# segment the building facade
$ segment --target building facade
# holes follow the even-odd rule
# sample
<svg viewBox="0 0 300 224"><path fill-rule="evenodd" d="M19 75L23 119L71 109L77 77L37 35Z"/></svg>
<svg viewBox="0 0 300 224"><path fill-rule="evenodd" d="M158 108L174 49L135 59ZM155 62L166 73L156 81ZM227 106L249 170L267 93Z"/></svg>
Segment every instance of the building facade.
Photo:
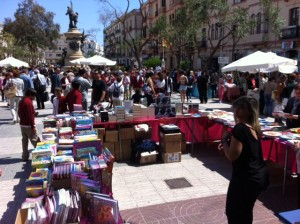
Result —
<svg viewBox="0 0 300 224"><path fill-rule="evenodd" d="M86 41L85 39L82 49L84 57L88 58L89 57L96 55L104 55L103 48L97 41L89 39L87 39Z"/></svg>
<svg viewBox="0 0 300 224"><path fill-rule="evenodd" d="M54 41L55 47L53 48L50 47L45 50L43 58L39 59L40 61L41 62L49 64L54 64L62 62L63 52L64 49L67 49L67 45L66 36L65 38L64 34L60 34L59 39L58 39Z"/></svg>
<svg viewBox="0 0 300 224"><path fill-rule="evenodd" d="M133 9L135 10L130 11L127 15L120 18L120 20L114 22L108 27L104 29L104 55L108 58L117 61L118 65L131 66L135 63L135 58L132 50L124 40L126 37L128 41L137 41L141 40L142 36L142 21L140 11L137 9Z"/></svg>
<svg viewBox="0 0 300 224"><path fill-rule="evenodd" d="M239 41L233 51L233 41L231 37L228 37L223 45L214 54L212 62L212 69L217 71L226 64L245 56L258 50L275 52L278 55L298 60L300 62L300 0L274 0L272 5L280 10L280 17L285 21L282 30L282 36L279 38L275 36L271 29L270 24L263 11L259 0L227 0L231 7L238 7L247 8L250 19L256 23L247 35ZM128 22L128 27L135 27L138 32L142 29L142 38L149 38L149 30L161 15L165 15L167 19L167 24L172 24L176 18L176 11L184 5L184 0L148 0L142 7L142 11L147 14L147 21L138 28L136 23ZM213 46L229 31L219 25L222 21L216 21L209 27L199 27L197 42L197 46L190 49L189 61L190 59L194 69L203 67L202 59L208 57L208 53L210 49L207 36L209 36ZM105 31L104 47L105 55L110 58L118 61L119 64L128 64L129 60L133 60L132 55L122 42L122 33L124 28L121 23L116 22L108 27ZM164 48L162 42L163 41L153 35L144 47L142 53L142 59L146 59L155 56L164 58L166 68L171 69L176 68L180 60L186 60L187 56L186 50L179 54L182 56L179 59L175 57L174 51L170 51L168 48ZM134 13L131 18L135 18ZM125 46L123 50L121 46Z"/></svg>

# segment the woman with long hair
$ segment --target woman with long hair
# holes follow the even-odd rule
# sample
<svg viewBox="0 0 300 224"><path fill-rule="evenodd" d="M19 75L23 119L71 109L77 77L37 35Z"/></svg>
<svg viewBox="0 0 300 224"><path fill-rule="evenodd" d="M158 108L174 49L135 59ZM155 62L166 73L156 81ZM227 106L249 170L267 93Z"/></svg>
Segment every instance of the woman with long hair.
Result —
<svg viewBox="0 0 300 224"><path fill-rule="evenodd" d="M253 219L253 208L256 200L259 195L268 185L268 175L266 166L262 155L261 140L260 142L261 134L260 126L258 121L259 115L259 105L257 100L252 97L242 96L235 101L232 106L236 124L231 132L224 133L222 141L219 146L219 149L223 151L228 159L232 162L233 170L227 194L226 209L226 213L229 224L235 223L251 224Z"/></svg>

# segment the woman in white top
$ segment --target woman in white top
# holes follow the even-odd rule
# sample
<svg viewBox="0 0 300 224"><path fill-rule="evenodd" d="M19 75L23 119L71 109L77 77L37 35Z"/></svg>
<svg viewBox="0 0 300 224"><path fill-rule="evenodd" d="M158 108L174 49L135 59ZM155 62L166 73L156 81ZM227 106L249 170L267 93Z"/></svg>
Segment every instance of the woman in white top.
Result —
<svg viewBox="0 0 300 224"><path fill-rule="evenodd" d="M9 75L10 77L6 84L4 88L9 88L13 86L16 86L17 90L16 92L16 96L13 97L9 99L10 108L13 119L13 123L19 122L19 119L17 114L16 111L18 111L18 106L22 96L23 97L24 84L23 80L19 78L20 74L18 71L13 71L15 72L9 72Z"/></svg>

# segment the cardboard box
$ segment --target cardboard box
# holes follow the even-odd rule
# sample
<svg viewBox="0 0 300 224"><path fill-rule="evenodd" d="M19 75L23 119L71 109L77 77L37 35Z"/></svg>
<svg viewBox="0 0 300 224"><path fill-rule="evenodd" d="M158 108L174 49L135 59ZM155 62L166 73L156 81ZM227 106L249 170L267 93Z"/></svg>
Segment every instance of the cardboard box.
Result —
<svg viewBox="0 0 300 224"><path fill-rule="evenodd" d="M27 223L28 209L18 209L17 215L15 220L15 224L22 224Z"/></svg>
<svg viewBox="0 0 300 224"><path fill-rule="evenodd" d="M134 128L132 127L128 127L124 128L121 128L120 131L120 139L134 139L135 137Z"/></svg>
<svg viewBox="0 0 300 224"><path fill-rule="evenodd" d="M180 133L182 134L181 143L181 152L184 153L186 152L187 145L186 144L186 137L185 133Z"/></svg>
<svg viewBox="0 0 300 224"><path fill-rule="evenodd" d="M182 138L182 134L180 133L165 134L161 132L160 133L160 137L161 141L166 142L181 142Z"/></svg>
<svg viewBox="0 0 300 224"><path fill-rule="evenodd" d="M115 155L114 153L115 159L116 161L120 161L121 159L120 143L121 142L115 142L114 145L114 151Z"/></svg>
<svg viewBox="0 0 300 224"><path fill-rule="evenodd" d="M114 142L104 142L103 145L105 148L109 149L109 150L115 157L115 151L114 153L115 149L115 145Z"/></svg>
<svg viewBox="0 0 300 224"><path fill-rule="evenodd" d="M166 153L170 153L181 152L182 150L181 146L182 146L181 142L168 142L160 141L160 147L162 152Z"/></svg>
<svg viewBox="0 0 300 224"><path fill-rule="evenodd" d="M125 140L121 140L122 152L122 160L126 161L131 159L132 153L132 140L128 139L123 139Z"/></svg>
<svg viewBox="0 0 300 224"><path fill-rule="evenodd" d="M100 139L103 143L104 141L104 135L98 135L98 139Z"/></svg>
<svg viewBox="0 0 300 224"><path fill-rule="evenodd" d="M96 128L98 135L99 136L104 136L105 134L105 128Z"/></svg>
<svg viewBox="0 0 300 224"><path fill-rule="evenodd" d="M181 152L176 152L172 153L162 153L162 160L164 163L168 163L179 162L181 161Z"/></svg>
<svg viewBox="0 0 300 224"><path fill-rule="evenodd" d="M118 142L119 140L119 132L116 130L106 130L105 135L105 141L108 142Z"/></svg>
<svg viewBox="0 0 300 224"><path fill-rule="evenodd" d="M139 159L139 164L143 164L156 163L157 161L157 157L158 153L159 152L155 151L150 152L152 153L146 152L141 153L140 160Z"/></svg>

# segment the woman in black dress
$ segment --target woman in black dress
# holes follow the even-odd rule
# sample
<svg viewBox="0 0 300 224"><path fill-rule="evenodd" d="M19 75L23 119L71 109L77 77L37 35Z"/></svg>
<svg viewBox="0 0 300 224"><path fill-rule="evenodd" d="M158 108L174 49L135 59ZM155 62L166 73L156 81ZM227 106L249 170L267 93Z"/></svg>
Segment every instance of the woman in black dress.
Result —
<svg viewBox="0 0 300 224"><path fill-rule="evenodd" d="M268 185L268 175L266 166L263 159L260 138L261 131L258 120L259 114L259 108L258 101L252 97L242 96L235 101L232 106L236 123L231 133L224 133L222 141L219 146L219 150L224 150L226 157L232 162L233 168L232 175L228 189L226 205L226 213L229 224L248 224L252 223L253 217L253 208L256 200L259 195Z"/></svg>

